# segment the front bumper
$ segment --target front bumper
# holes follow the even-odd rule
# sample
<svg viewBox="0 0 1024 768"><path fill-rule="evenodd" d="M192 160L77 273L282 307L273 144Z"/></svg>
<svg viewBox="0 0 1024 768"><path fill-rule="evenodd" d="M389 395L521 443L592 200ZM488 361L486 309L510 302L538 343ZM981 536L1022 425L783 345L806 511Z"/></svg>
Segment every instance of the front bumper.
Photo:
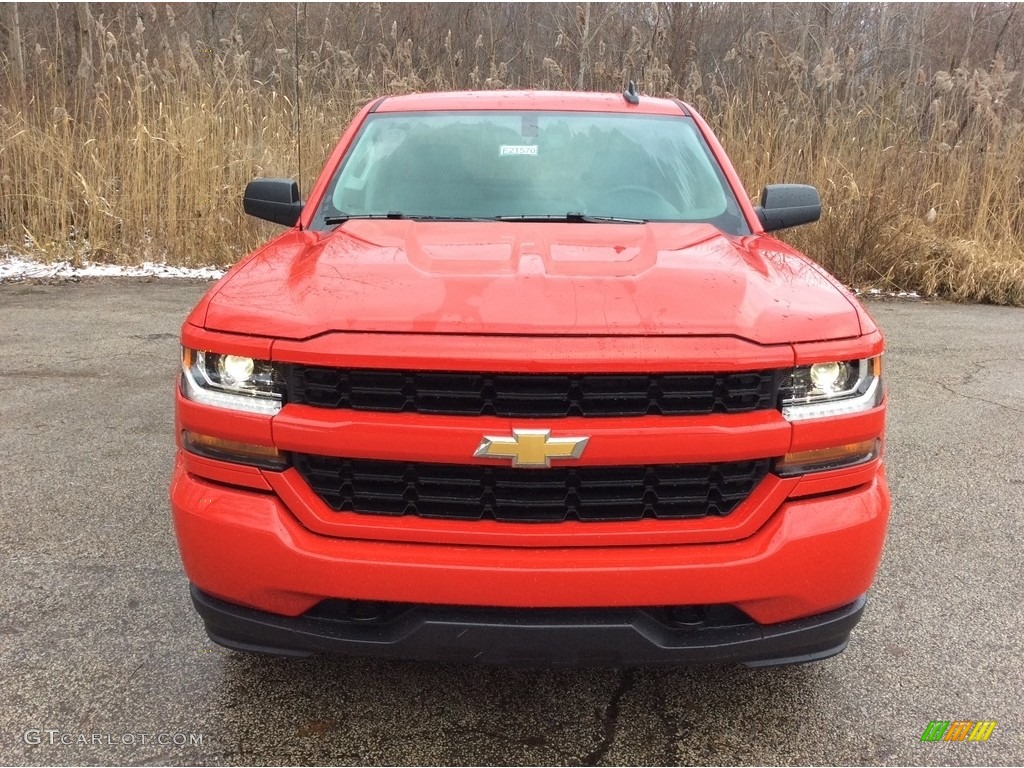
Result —
<svg viewBox="0 0 1024 768"><path fill-rule="evenodd" d="M754 667L817 661L839 653L846 647L851 630L860 619L866 601L863 597L837 610L798 620L765 626L751 622L729 626L675 627L659 619L657 612L640 609L572 609L558 610L480 609L445 606L412 606L390 621L370 623L309 616L286 617L234 605L209 596L192 585L192 598L212 640L231 649L286 656L308 656L317 652L432 661L471 661L484 664L560 666L741 663Z"/></svg>
<svg viewBox="0 0 1024 768"><path fill-rule="evenodd" d="M860 601L872 582L882 551L890 508L882 465L862 469L865 482L845 492L784 501L760 528L742 539L724 542L580 547L567 540L563 546L527 547L388 541L330 536L308 530L277 495L206 481L188 472L180 457L172 485L171 505L187 578L207 597L200 606L212 637L233 647L302 653L331 649L433 658L445 657L447 647L464 659L468 650L452 639L472 624L460 611L495 610L472 635L474 644L497 632L528 656L560 643L589 659L709 661L807 660L840 652L860 611ZM334 628L329 632L301 617L323 601L333 599L410 604L418 610L370 640ZM655 628L643 617L648 607L701 606L733 605L757 625L738 630L717 627L709 634L683 636ZM483 648L482 656L499 660L510 653ZM564 609L544 616L537 624L537 609Z"/></svg>

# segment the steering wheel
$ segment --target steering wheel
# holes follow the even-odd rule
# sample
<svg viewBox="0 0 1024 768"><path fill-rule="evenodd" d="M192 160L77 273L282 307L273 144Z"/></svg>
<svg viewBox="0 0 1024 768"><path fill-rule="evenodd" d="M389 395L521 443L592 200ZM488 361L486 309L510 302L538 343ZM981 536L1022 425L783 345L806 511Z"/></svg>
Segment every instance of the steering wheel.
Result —
<svg viewBox="0 0 1024 768"><path fill-rule="evenodd" d="M632 195L638 195L659 201L664 203L668 202L665 197L655 190L648 187L637 185L621 185L604 191L607 196Z"/></svg>

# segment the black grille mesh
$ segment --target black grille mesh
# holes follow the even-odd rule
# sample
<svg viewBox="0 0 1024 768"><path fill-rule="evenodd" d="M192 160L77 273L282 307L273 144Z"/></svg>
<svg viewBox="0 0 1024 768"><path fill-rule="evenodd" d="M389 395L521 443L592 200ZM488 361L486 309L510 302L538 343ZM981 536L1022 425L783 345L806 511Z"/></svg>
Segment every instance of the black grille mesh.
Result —
<svg viewBox="0 0 1024 768"><path fill-rule="evenodd" d="M295 468L322 500L334 510L394 516L411 515L427 518L474 520L489 519L507 522L616 521L654 519L691 519L728 515L748 496L768 472L770 460L700 464L522 469L502 467L362 460L293 454Z"/></svg>
<svg viewBox="0 0 1024 768"><path fill-rule="evenodd" d="M491 415L505 417L526 417L688 415L747 412L775 407L776 376L774 371L685 374L502 374L447 372L423 372L368 369L340 369L289 364L285 370L288 402L322 407L387 412L413 412L450 415Z"/></svg>

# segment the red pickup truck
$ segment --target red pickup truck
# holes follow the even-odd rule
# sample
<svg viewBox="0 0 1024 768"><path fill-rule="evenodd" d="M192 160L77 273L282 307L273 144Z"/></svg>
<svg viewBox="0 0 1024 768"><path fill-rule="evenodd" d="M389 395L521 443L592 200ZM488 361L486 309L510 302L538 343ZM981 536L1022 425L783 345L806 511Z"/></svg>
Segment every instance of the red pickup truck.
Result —
<svg viewBox="0 0 1024 768"><path fill-rule="evenodd" d="M181 327L182 365L176 396L177 457L170 495L176 533L195 605L212 640L233 649L296 656L324 652L514 664L742 663L757 666L819 660L843 651L862 611L882 553L890 505L882 460L885 414L882 334L856 299L818 265L766 233L818 219L821 199L811 186L771 185L754 207L721 146L697 112L680 101L640 97L632 89L620 94L509 92L425 94L379 98L361 109L303 202L295 181L260 178L245 189L245 211L289 228L237 264L200 302Z"/></svg>

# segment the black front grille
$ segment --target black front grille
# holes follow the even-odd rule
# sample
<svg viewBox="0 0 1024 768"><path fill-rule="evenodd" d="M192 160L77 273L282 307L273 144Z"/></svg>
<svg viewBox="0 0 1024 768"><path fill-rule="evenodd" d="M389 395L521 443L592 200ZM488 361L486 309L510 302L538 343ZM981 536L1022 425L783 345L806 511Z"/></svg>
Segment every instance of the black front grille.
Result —
<svg viewBox="0 0 1024 768"><path fill-rule="evenodd" d="M502 467L363 460L293 454L294 466L319 497L334 510L393 516L412 515L427 518L472 520L489 519L506 522L625 521L645 519L693 519L730 514L768 473L769 459L725 463L525 469Z"/></svg>
<svg viewBox="0 0 1024 768"><path fill-rule="evenodd" d="M717 413L740 413L774 408L777 385L775 371L729 373L667 374L508 374L325 368L290 364L285 369L288 402L330 408L393 412L415 412L432 414L515 417L702 415Z"/></svg>

